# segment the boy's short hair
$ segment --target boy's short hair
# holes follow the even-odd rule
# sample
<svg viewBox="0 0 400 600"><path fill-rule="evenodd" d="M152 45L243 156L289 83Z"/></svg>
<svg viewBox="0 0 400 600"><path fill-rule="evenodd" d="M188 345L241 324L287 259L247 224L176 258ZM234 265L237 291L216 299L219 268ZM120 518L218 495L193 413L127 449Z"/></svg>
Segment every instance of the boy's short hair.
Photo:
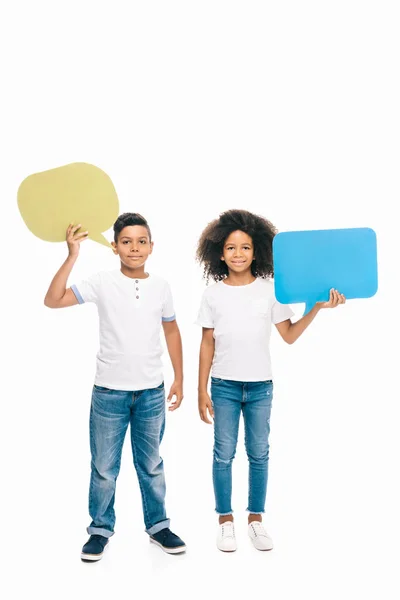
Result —
<svg viewBox="0 0 400 600"><path fill-rule="evenodd" d="M126 226L130 226L139 225L143 226L147 229L150 241L150 243L152 238L150 229L147 220L143 216L138 213L131 213L127 212L120 215L115 222L113 226L114 234L114 240L116 244L118 240L118 237L121 232Z"/></svg>
<svg viewBox="0 0 400 600"><path fill-rule="evenodd" d="M219 281L227 277L228 271L226 263L221 259L225 242L231 233L238 230L243 231L251 237L253 242L255 259L251 267L252 274L257 277L266 278L273 277L272 241L277 231L274 225L263 217L245 210L236 210L232 209L223 213L216 219L209 223L202 233L199 240L195 257L204 268L204 276L208 281L210 277L215 281Z"/></svg>

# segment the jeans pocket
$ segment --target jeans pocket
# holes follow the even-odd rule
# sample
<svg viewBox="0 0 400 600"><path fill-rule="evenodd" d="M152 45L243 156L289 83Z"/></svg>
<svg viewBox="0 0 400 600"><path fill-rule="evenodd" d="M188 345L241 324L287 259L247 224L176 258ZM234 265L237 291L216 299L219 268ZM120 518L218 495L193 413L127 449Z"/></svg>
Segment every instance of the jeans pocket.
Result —
<svg viewBox="0 0 400 600"><path fill-rule="evenodd" d="M267 381L265 382L266 390L266 394L269 401L272 405L273 395L273 382L271 381Z"/></svg>
<svg viewBox="0 0 400 600"><path fill-rule="evenodd" d="M103 387L102 386L94 385L94 389L99 392L102 393L111 393L113 390L109 388Z"/></svg>
<svg viewBox="0 0 400 600"><path fill-rule="evenodd" d="M151 388L147 391L152 392L159 391L164 389L164 380L160 385L154 388Z"/></svg>
<svg viewBox="0 0 400 600"><path fill-rule="evenodd" d="M211 377L211 385L219 385L223 383L224 381L224 379L213 377Z"/></svg>

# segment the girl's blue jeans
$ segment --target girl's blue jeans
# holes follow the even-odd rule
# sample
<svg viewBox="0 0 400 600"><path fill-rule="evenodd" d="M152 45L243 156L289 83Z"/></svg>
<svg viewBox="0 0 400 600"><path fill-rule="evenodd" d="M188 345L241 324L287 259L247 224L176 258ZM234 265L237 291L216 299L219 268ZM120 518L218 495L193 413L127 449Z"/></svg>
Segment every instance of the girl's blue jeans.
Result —
<svg viewBox="0 0 400 600"><path fill-rule="evenodd" d="M248 511L254 514L262 514L265 510L265 505L268 474L270 419L273 391L273 381L244 382L222 379L211 377L211 396L214 413L214 441L213 464L213 479L216 507L216 512L220 515L228 515L232 513L231 499L232 491L232 463L236 450L240 416L243 412L245 434L245 443L249 464Z"/></svg>

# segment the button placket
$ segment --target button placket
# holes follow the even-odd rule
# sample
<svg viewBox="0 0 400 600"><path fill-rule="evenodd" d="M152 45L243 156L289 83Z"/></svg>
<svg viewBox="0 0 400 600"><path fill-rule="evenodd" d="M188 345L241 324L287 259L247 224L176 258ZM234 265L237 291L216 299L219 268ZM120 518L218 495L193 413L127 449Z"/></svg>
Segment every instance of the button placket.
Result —
<svg viewBox="0 0 400 600"><path fill-rule="evenodd" d="M136 292L139 292L139 288L138 283L139 285L139 280L135 280L136 288L135 287L136 291ZM138 293L136 295L136 299L139 299L139 295Z"/></svg>

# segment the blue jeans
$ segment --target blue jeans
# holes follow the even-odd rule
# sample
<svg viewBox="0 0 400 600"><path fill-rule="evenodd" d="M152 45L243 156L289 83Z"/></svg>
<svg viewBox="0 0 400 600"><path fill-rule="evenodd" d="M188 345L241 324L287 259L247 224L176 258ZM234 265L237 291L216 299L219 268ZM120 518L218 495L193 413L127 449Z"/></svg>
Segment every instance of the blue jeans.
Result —
<svg viewBox="0 0 400 600"><path fill-rule="evenodd" d="M211 377L211 396L214 413L214 436L213 479L216 507L216 512L221 515L228 515L232 513L231 499L232 491L232 462L236 452L240 414L243 413L245 432L245 443L249 464L249 472L248 511L254 514L262 514L265 510L265 504L268 474L270 417L273 393L273 381L245 382L227 380Z"/></svg>
<svg viewBox="0 0 400 600"><path fill-rule="evenodd" d="M99 534L109 538L114 534L115 516L114 507L116 480L119 473L123 444L128 425L130 425L132 453L140 487L146 532L151 535L170 525L166 516L164 500L166 490L163 465L159 452L159 445L163 436L165 425L165 398L164 383L156 388L132 392L115 390L97 386L93 388L90 416L91 475L89 495L89 511L92 521L87 530L89 534Z"/></svg>

